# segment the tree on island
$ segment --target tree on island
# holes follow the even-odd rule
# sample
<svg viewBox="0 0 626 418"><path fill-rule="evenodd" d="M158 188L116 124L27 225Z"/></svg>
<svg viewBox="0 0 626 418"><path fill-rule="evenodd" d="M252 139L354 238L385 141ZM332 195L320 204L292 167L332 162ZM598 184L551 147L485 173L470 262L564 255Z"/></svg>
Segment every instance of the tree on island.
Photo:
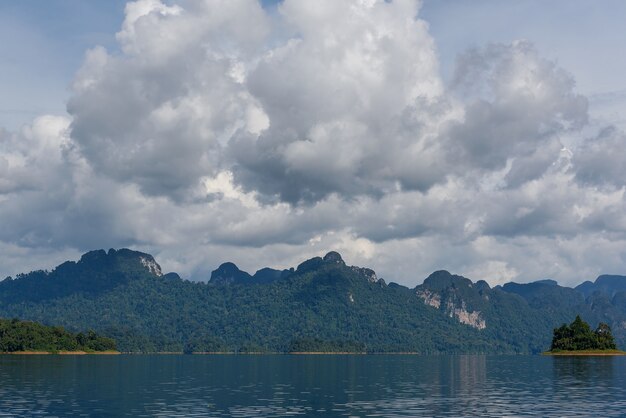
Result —
<svg viewBox="0 0 626 418"><path fill-rule="evenodd" d="M595 331L592 331L591 327L577 315L575 319L570 325L564 324L560 327L555 329L550 351L569 351L592 350L616 350L616 345L610 327L605 323L600 323Z"/></svg>
<svg viewBox="0 0 626 418"><path fill-rule="evenodd" d="M116 343L113 339L101 336L93 331L75 334L68 331L61 327L46 326L36 322L4 319L0 318L0 353L6 353L26 351L44 351L48 352L69 351L82 351L91 352L116 351Z"/></svg>

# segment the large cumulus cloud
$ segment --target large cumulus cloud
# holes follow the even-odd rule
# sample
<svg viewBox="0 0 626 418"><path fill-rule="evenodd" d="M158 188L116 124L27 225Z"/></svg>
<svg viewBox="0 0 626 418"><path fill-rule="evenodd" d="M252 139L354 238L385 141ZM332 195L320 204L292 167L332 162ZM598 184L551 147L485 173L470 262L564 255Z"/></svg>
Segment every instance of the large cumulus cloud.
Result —
<svg viewBox="0 0 626 418"><path fill-rule="evenodd" d="M169 6L153 0L128 3L126 10L126 20L117 36L124 54L112 55L99 47L88 52L85 62L74 83L74 93L68 104L68 111L73 118L71 132L77 146L98 172L121 181L131 181L139 185L144 193L182 198L189 189L197 185L200 178L218 172L221 162L221 150L237 129L256 130L255 119L258 107L242 82L247 66L261 47L268 29L265 14L257 2L240 0L202 2L187 1L184 8L177 5Z"/></svg>
<svg viewBox="0 0 626 418"><path fill-rule="evenodd" d="M139 0L128 4L118 37L120 52L111 52L97 46L87 52L83 66L77 71L66 116L42 116L18 132L0 132L0 218L1 270L5 274L54 265L69 256L91 248L130 246L155 253L165 267L202 280L221 261L231 260L250 270L266 265L286 267L333 248L342 251L349 262L371 266L388 279L416 285L433 269L446 268L496 283L512 279L523 281L550 276L572 284L602 272L619 272L625 261L626 223L623 153L625 133L609 126L595 131L588 121L588 100L576 92L574 77L523 41L477 47L459 56L454 80L446 87L439 74L436 46L420 16L417 0L324 0L313 2L286 0L269 13L255 0Z"/></svg>
<svg viewBox="0 0 626 418"><path fill-rule="evenodd" d="M260 102L269 119L269 127L259 135L243 135L234 139L229 148L237 180L247 187L292 203L319 200L334 192L347 196L363 194L384 194L397 187L398 182L405 188L428 187L441 178L442 173L434 167L429 157L436 145L431 141L438 124L452 113L452 108L441 102L442 85L438 72L434 44L423 21L417 19L417 3L412 1L378 2L338 2L329 0L314 3L287 1L279 8L296 36L266 55L248 77L247 84L251 92Z"/></svg>

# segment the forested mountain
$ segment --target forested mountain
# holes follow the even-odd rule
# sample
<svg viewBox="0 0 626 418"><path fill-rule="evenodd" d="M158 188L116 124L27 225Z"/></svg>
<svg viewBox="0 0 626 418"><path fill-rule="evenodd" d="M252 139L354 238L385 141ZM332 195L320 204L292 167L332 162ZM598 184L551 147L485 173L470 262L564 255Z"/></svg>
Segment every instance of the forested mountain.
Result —
<svg viewBox="0 0 626 418"><path fill-rule="evenodd" d="M577 286L576 289L577 290L587 297L595 293L599 293L611 297L620 292L626 291L626 277L618 275L601 275L593 282L587 281Z"/></svg>
<svg viewBox="0 0 626 418"><path fill-rule="evenodd" d="M590 293L559 286L551 280L525 284L509 284L492 288L484 281L477 282L442 271L434 272L422 284L412 289L393 283L387 284L370 269L347 265L336 251L308 260L289 270L261 269L253 275L240 270L234 263L225 263L215 270L207 283L185 281L174 273L164 275L153 257L143 253L123 249L87 252L78 262L66 262L50 272L37 271L0 281L0 317L28 319L66 327L71 330L92 329L115 339L121 351L344 351L349 347L357 351L379 352L464 353L490 352L499 353L534 353L544 351L550 346L552 330L579 314L590 323L605 322L612 326L618 346L623 346L626 338L626 293L614 286L610 292L602 290L603 280L599 279L600 290Z"/></svg>

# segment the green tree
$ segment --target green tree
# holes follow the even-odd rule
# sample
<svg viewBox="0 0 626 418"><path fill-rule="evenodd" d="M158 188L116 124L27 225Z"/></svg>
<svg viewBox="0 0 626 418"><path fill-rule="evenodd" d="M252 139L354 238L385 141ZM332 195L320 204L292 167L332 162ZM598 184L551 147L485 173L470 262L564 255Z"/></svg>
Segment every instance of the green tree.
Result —
<svg viewBox="0 0 626 418"><path fill-rule="evenodd" d="M93 331L89 331L86 335L82 333L74 334L67 331L61 327L56 327L46 326L35 322L25 321L21 321L17 319L10 320L0 319L0 352L33 351L47 351L51 352L64 351L97 351L116 350L116 341L99 335Z"/></svg>
<svg viewBox="0 0 626 418"><path fill-rule="evenodd" d="M605 323L600 323L595 331L592 331L591 327L577 315L575 319L570 325L564 324L561 327L554 329L551 351L567 351L590 350L599 350L616 349L616 345L610 327Z"/></svg>
<svg viewBox="0 0 626 418"><path fill-rule="evenodd" d="M599 349L616 349L616 346L614 338L612 334L611 329L607 323L600 322L595 332L596 337L598 342Z"/></svg>

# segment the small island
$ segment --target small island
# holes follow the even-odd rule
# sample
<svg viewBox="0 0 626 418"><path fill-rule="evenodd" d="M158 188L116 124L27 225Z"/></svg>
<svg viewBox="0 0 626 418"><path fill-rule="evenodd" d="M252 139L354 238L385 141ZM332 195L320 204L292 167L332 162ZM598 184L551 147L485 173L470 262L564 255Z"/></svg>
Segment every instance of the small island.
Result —
<svg viewBox="0 0 626 418"><path fill-rule="evenodd" d="M583 321L578 314L574 320L570 325L564 324L560 328L555 328L550 350L543 355L580 356L617 355L626 355L626 352L617 349L610 327L605 323L600 323L594 332L589 324Z"/></svg>
<svg viewBox="0 0 626 418"><path fill-rule="evenodd" d="M69 332L62 327L52 326L46 326L39 323L28 321L22 321L18 319L0 319L0 354L119 354L114 339L101 336L93 331L74 333Z"/></svg>

